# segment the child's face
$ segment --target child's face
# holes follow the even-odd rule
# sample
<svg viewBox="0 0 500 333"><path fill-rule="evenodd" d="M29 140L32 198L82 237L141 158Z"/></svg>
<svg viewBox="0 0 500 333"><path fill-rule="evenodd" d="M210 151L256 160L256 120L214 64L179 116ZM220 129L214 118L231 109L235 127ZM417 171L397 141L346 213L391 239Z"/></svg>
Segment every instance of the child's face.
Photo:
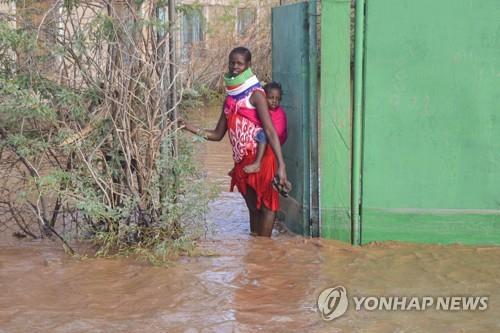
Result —
<svg viewBox="0 0 500 333"><path fill-rule="evenodd" d="M240 74L246 70L249 66L250 64L246 60L244 55L238 53L234 53L230 55L229 60L229 64L228 68L230 73L232 76L236 76Z"/></svg>
<svg viewBox="0 0 500 333"><path fill-rule="evenodd" d="M281 99L281 94L279 89L270 89L266 97L268 104L269 108L271 109L275 109L279 107Z"/></svg>

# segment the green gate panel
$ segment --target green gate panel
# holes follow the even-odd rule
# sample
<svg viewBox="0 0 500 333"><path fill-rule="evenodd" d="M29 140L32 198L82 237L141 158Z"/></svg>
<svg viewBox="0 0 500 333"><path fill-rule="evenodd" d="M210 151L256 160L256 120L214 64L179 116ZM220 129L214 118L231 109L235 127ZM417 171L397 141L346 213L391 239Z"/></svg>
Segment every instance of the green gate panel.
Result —
<svg viewBox="0 0 500 333"><path fill-rule="evenodd" d="M326 0L322 2L321 15L321 78L319 122L320 126L319 138L320 192L320 205L321 237L330 238L351 242L351 190L352 120L350 85L350 2L346 1Z"/></svg>
<svg viewBox="0 0 500 333"><path fill-rule="evenodd" d="M308 48L307 2L272 8L272 66L273 80L280 82L283 89L282 105L286 112L288 120L288 139L283 147L283 151L289 178L293 184L293 189L291 193L292 198L281 200L282 209L287 227L293 231L300 234L309 235L309 193L310 189L309 172L309 136L308 111L308 81L309 77Z"/></svg>
<svg viewBox="0 0 500 333"><path fill-rule="evenodd" d="M363 132L362 203L361 217L362 243L378 240L396 240L449 243L500 243L500 47L500 8L498 0L471 1L467 0L366 0L366 12Z"/></svg>

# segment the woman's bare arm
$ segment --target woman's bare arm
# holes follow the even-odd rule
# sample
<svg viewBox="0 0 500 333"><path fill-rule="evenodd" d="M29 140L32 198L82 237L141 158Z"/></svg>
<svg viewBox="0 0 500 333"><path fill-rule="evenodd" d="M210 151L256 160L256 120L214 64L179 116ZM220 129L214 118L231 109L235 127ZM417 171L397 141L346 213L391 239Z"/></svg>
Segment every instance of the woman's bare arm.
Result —
<svg viewBox="0 0 500 333"><path fill-rule="evenodd" d="M285 185L286 181L287 181L286 168L278 136L275 129L273 124L269 113L267 101L264 95L259 91L255 91L250 98L250 103L257 108L258 115L262 123L262 126L267 138L270 145L274 152L277 159L278 165L277 175L279 176L281 185Z"/></svg>
<svg viewBox="0 0 500 333"><path fill-rule="evenodd" d="M199 135L210 141L220 141L224 136L227 130L227 121L224 112L222 111L219 118L218 122L214 130L208 130L197 127L185 122L182 120L180 120L180 125L190 132L194 134Z"/></svg>

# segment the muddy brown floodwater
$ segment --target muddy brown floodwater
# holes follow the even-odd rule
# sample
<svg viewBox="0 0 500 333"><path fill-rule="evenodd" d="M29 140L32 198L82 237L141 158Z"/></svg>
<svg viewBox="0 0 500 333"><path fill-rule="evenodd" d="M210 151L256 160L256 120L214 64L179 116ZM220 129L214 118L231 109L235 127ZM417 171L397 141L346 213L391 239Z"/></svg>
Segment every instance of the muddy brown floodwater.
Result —
<svg viewBox="0 0 500 333"><path fill-rule="evenodd" d="M500 332L500 247L451 246L386 243L357 247L333 241L303 238L276 231L271 239L249 237L247 214L243 201L237 193L223 192L212 204L208 218L214 223L217 233L200 243L201 247L217 254L209 257L185 257L169 268L154 267L128 259L94 259L78 260L65 255L57 244L20 241L3 238L0 249L0 332L212 332L496 332ZM466 296L489 296L487 311L440 311L430 308L424 311L356 311L351 296ZM232 164L228 142L204 144L201 156L208 173L208 178L222 188L227 188L228 179L226 175ZM316 307L317 298L323 289L334 286L345 286L349 297L349 307L344 315L332 321L323 321ZM200 113L209 117L211 126L216 120L217 108Z"/></svg>

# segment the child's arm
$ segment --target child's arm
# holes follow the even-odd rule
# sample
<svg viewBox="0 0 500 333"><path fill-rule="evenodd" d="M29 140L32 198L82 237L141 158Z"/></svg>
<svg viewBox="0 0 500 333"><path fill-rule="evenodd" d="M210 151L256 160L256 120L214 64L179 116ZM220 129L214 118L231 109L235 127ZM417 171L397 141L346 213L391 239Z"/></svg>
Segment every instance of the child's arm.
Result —
<svg viewBox="0 0 500 333"><path fill-rule="evenodd" d="M255 91L250 98L250 103L256 107L259 117L262 123L262 127L266 135L268 142L273 150L277 159L278 165L277 175L279 176L281 185L285 185L286 181L287 181L286 168L280 145L279 139L274 127L269 113L267 101L264 95L259 91Z"/></svg>

